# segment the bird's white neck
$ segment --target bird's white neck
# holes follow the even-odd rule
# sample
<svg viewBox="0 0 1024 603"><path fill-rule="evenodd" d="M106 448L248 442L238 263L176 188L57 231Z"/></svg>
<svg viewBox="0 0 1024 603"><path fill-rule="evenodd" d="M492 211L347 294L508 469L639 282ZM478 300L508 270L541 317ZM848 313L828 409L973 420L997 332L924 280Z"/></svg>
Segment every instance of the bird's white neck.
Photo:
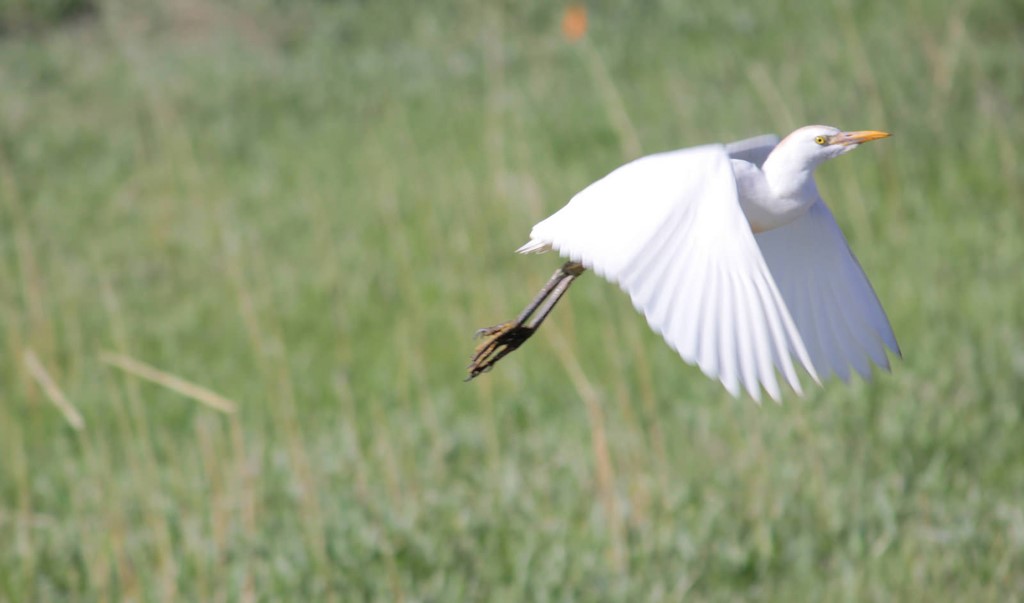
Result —
<svg viewBox="0 0 1024 603"><path fill-rule="evenodd" d="M807 209L819 197L813 175L818 163L810 161L803 157L793 157L791 153L787 153L784 145L779 145L768 157L763 164L762 171L769 187L776 197L793 201L799 204L805 204Z"/></svg>
<svg viewBox="0 0 1024 603"><path fill-rule="evenodd" d="M796 219L809 209L820 197L812 174L817 164L791 155L780 145L768 157L760 170L750 164L743 166L734 166L741 206L754 231L759 232L780 227Z"/></svg>

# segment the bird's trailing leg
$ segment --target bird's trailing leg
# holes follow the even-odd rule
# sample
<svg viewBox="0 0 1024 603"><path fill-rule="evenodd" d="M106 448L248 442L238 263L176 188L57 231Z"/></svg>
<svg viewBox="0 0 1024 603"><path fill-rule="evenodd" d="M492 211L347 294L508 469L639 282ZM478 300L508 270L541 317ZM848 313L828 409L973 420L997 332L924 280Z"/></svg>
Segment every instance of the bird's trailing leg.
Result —
<svg viewBox="0 0 1024 603"><path fill-rule="evenodd" d="M468 381L489 370L502 358L519 347L534 334L572 283L585 269L581 263L569 261L563 264L515 320L478 330L475 336L486 338L475 350L468 368Z"/></svg>

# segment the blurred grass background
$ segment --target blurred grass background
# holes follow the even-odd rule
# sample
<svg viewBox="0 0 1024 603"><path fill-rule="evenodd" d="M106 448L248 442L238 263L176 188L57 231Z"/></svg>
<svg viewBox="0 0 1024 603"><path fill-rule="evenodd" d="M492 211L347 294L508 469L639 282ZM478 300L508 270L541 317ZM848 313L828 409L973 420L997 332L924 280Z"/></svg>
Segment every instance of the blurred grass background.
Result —
<svg viewBox="0 0 1024 603"><path fill-rule="evenodd" d="M1019 600L1024 589L1024 278L1024 170L1024 4L1016 0L761 2L588 2L589 32L575 43L561 33L562 3L231 1L0 1L0 600L418 601ZM891 130L896 136L821 168L818 181L888 311L906 357L871 383L834 384L779 406L732 399L661 343L614 285L582 278L539 336L485 377L462 384L473 331L516 313L558 263L556 258L515 256L531 227L586 184L641 153L790 129L808 123ZM140 361L229 398L238 410L225 414L116 366L118 357Z"/></svg>

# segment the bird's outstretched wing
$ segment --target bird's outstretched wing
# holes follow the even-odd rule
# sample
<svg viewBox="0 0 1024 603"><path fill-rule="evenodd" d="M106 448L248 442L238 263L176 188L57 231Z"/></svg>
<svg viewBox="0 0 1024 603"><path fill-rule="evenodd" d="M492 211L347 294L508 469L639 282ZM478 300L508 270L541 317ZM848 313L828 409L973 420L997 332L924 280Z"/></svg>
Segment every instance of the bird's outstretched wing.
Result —
<svg viewBox="0 0 1024 603"><path fill-rule="evenodd" d="M764 163L768 156L780 142L780 138L776 135L772 134L766 134L726 144L726 150L729 154L730 158L742 160L751 163L760 168Z"/></svg>
<svg viewBox="0 0 1024 603"><path fill-rule="evenodd" d="M649 156L629 163L581 191L563 209L535 226L524 252L548 246L622 287L651 325L688 363L697 364L707 376L719 379L733 395L739 395L741 384L755 400L759 400L762 386L776 401L781 394L775 371L779 370L796 392L802 389L791 358L795 357L817 381L813 365L738 202L728 151L723 145L710 145Z"/></svg>
<svg viewBox="0 0 1024 603"><path fill-rule="evenodd" d="M804 215L787 225L754 235L820 377L824 379L834 374L845 380L850 379L850 366L865 378L870 378L870 361L889 370L886 348L900 356L900 350L886 315L870 284L827 206L819 199Z"/></svg>

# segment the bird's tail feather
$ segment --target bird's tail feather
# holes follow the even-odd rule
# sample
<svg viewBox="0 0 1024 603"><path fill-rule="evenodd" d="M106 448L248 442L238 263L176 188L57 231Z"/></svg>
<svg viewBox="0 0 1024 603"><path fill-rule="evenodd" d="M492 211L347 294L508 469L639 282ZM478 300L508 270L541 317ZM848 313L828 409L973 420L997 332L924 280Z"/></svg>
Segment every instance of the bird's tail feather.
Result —
<svg viewBox="0 0 1024 603"><path fill-rule="evenodd" d="M531 240L516 250L517 253L524 254L537 254L546 252L551 249L550 244L545 242L534 239Z"/></svg>

